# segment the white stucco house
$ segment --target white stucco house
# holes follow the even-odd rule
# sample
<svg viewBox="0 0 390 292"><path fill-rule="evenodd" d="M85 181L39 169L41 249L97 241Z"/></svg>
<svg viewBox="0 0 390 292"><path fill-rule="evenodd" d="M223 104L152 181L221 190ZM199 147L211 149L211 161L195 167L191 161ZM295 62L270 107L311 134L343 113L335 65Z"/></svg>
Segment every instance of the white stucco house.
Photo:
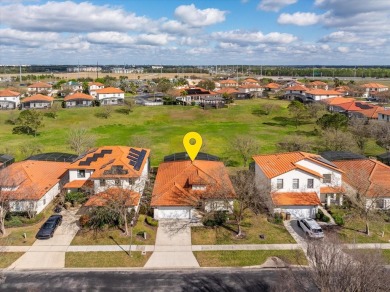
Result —
<svg viewBox="0 0 390 292"><path fill-rule="evenodd" d="M0 90L0 110L17 109L20 103L20 98L21 94L18 92L6 89L2 90Z"/></svg>
<svg viewBox="0 0 390 292"><path fill-rule="evenodd" d="M283 153L254 156L256 181L258 185L265 185L271 190L270 194L274 207L274 212L279 212L290 213L292 218L314 218L318 210L318 206L322 204L342 204L342 173L344 172L331 162L318 155L302 152L289 152Z"/></svg>
<svg viewBox="0 0 390 292"><path fill-rule="evenodd" d="M307 90L305 93L306 98L309 98L315 101L319 101L331 98L340 97L342 97L342 93L339 92L334 90L316 89L310 89L312 90Z"/></svg>
<svg viewBox="0 0 390 292"><path fill-rule="evenodd" d="M374 82L372 83L367 83L362 85L362 86L365 90L364 94L363 92L363 97L366 98L371 97L369 96L373 93L376 93L386 91L390 90L389 89L389 87L379 83L374 83Z"/></svg>
<svg viewBox="0 0 390 292"><path fill-rule="evenodd" d="M124 102L124 91L123 91L118 88L110 87L105 88L96 90L96 100L100 101L101 105L116 105L123 104Z"/></svg>
<svg viewBox="0 0 390 292"><path fill-rule="evenodd" d="M37 94L43 92L51 93L52 89L52 85L48 83L42 82L36 82L36 83L29 85L27 88L29 94Z"/></svg>
<svg viewBox="0 0 390 292"><path fill-rule="evenodd" d="M148 178L149 168L149 160L150 150L138 148L122 146L105 146L90 150L83 156L69 165L69 182L63 187L69 191L76 191L83 190L97 196L101 199L111 195L112 196L121 192L121 195L129 194L131 200L135 197L141 197L145 187L145 184ZM89 200L97 200L93 195ZM135 207L138 207L139 199Z"/></svg>
<svg viewBox="0 0 390 292"><path fill-rule="evenodd" d="M17 162L8 166L0 171L0 192L3 199L6 195L9 206L11 212L24 212L29 211L38 214L59 194L63 185L68 181L67 170L69 163L65 162L39 161L31 160L24 160L26 161Z"/></svg>
<svg viewBox="0 0 390 292"><path fill-rule="evenodd" d="M386 109L388 110L382 110L378 112L378 121L389 122L390 122L390 109Z"/></svg>
<svg viewBox="0 0 390 292"><path fill-rule="evenodd" d="M23 98L21 101L22 109L42 109L49 108L52 106L54 99L53 97L40 94L36 94L29 97Z"/></svg>
<svg viewBox="0 0 390 292"><path fill-rule="evenodd" d="M78 92L67 96L64 98L65 106L66 108L73 107L83 107L92 106L94 99L91 95L89 95L82 93Z"/></svg>
<svg viewBox="0 0 390 292"><path fill-rule="evenodd" d="M96 98L97 95L96 90L103 89L105 87L104 84L103 84L99 82L89 82L88 84L88 88L89 94L95 98Z"/></svg>
<svg viewBox="0 0 390 292"><path fill-rule="evenodd" d="M233 187L223 163L218 161L195 160L192 162L188 160L182 160L180 161L171 161L160 164L158 170L152 195L151 206L154 210L154 219L191 219L194 215L194 211L197 209L207 212L214 211L224 211L231 212L233 207L233 202L236 195Z"/></svg>

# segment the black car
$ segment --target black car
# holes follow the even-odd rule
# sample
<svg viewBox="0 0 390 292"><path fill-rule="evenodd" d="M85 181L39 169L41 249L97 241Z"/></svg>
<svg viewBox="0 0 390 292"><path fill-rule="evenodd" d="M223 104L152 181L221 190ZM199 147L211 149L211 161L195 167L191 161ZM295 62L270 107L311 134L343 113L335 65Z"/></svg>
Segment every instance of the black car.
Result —
<svg viewBox="0 0 390 292"><path fill-rule="evenodd" d="M61 225L62 221L62 215L51 215L47 220L42 226L38 232L36 236L37 239L48 239L52 237L57 227Z"/></svg>

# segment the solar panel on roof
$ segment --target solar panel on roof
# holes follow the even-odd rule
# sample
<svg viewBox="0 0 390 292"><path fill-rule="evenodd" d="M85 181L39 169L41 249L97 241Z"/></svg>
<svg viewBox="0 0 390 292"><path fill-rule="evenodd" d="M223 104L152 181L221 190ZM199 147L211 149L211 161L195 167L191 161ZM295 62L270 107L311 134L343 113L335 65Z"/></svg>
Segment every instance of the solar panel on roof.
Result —
<svg viewBox="0 0 390 292"><path fill-rule="evenodd" d="M136 163L134 166L134 169L138 171L139 170L140 170L142 164L146 154L147 153L146 150L142 150L139 155Z"/></svg>
<svg viewBox="0 0 390 292"><path fill-rule="evenodd" d="M112 152L112 150L104 149L105 150L101 150L99 153L95 153L90 157L88 157L85 161L81 161L79 162L79 166L89 166L91 162L95 162L96 161L100 158L102 158L107 154L111 154Z"/></svg>
<svg viewBox="0 0 390 292"><path fill-rule="evenodd" d="M164 157L164 162L176 161L191 160L186 152L178 152L180 153L175 153ZM218 161L221 159L218 157L207 153L199 152L195 159L196 160L216 161Z"/></svg>
<svg viewBox="0 0 390 292"><path fill-rule="evenodd" d="M65 162L73 162L77 160L78 158L78 156L74 154L63 153L57 152L53 152L49 153L42 153L35 155L29 157L24 160L46 161Z"/></svg>
<svg viewBox="0 0 390 292"><path fill-rule="evenodd" d="M321 156L330 161L345 160L346 160L367 159L368 158L362 155L346 151L326 151L319 154L321 155Z"/></svg>

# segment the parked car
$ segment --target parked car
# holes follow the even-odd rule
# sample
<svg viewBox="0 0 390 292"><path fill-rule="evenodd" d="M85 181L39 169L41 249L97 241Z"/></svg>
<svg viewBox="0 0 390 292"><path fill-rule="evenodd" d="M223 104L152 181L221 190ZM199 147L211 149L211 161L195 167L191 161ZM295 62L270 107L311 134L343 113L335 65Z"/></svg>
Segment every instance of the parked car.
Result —
<svg viewBox="0 0 390 292"><path fill-rule="evenodd" d="M302 219L298 219L297 223L300 228L302 228L302 229L307 237L314 238L323 238L324 236L323 230L322 229L319 225L314 219L304 218Z"/></svg>
<svg viewBox="0 0 390 292"><path fill-rule="evenodd" d="M51 215L41 227L36 236L37 239L48 239L52 237L53 237L54 233L58 226L60 226L62 222L62 215Z"/></svg>

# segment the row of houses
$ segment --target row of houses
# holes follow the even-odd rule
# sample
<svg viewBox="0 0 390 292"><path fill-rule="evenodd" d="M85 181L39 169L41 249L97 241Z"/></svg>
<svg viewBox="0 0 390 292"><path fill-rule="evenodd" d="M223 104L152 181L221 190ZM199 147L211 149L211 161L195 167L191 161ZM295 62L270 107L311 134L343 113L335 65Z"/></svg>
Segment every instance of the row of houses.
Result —
<svg viewBox="0 0 390 292"><path fill-rule="evenodd" d="M0 193L2 198L7 198L12 211L33 211L39 213L61 192L84 191L90 196L85 206L102 206L110 200L119 200L128 207L138 210L149 174L150 162L149 163L150 149L121 146L105 146L92 149L83 155L66 162L45 161L41 159L31 158L24 161L14 163L0 170ZM342 204L345 195L352 190L360 192L362 181L367 190L368 204L374 202L371 207L390 210L390 167L378 161L360 156L342 158L328 154L320 155L303 152L288 152L253 156L253 169L258 190L265 190L273 204L274 212L290 213L292 218L304 217L314 218L320 205ZM152 193L151 206L154 210L154 219L174 218L179 219L190 219L200 211L205 212L216 210L232 211L236 192L223 163L216 157L201 152L193 162L183 153L169 156L159 165Z"/></svg>

